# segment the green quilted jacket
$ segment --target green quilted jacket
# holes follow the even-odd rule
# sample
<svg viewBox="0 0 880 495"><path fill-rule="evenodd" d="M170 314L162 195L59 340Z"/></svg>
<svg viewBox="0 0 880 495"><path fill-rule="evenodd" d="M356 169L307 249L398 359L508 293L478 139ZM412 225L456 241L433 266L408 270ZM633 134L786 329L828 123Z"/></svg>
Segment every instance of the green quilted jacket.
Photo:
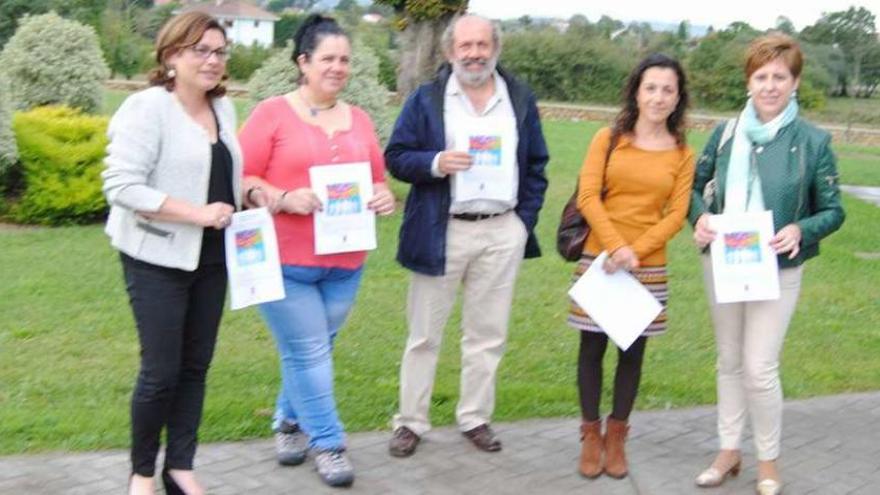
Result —
<svg viewBox="0 0 880 495"><path fill-rule="evenodd" d="M789 261L787 253L778 257L780 267L796 266L819 253L819 241L839 228L846 217L841 204L836 159L830 147L831 135L799 118L780 130L774 140L762 146L753 146L751 158L755 163L760 179L765 206L773 212L774 232L791 223L798 223L802 233L799 255ZM725 124L721 124L714 131L697 163L688 218L693 225L703 213L717 214L723 210L725 180L733 142L733 138L722 141ZM704 198L707 183L714 179L715 194L708 204Z"/></svg>

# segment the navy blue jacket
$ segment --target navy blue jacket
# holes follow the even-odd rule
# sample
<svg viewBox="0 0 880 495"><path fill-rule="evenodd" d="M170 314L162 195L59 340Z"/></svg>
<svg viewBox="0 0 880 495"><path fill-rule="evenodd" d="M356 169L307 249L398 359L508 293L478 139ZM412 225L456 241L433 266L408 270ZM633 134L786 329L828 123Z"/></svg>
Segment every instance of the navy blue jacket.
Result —
<svg viewBox="0 0 880 495"><path fill-rule="evenodd" d="M439 70L435 79L421 86L409 96L397 120L391 137L385 151L386 166L394 177L412 185L407 198L399 239L397 259L405 268L428 275L442 275L445 271L446 235L450 204L450 177L434 177L431 172L432 161L436 154L445 150L444 108L445 88L452 69L445 63ZM541 256L534 230L547 186L544 168L550 158L542 132L535 96L529 88L498 67L498 72L506 83L515 115L518 134L517 156L519 173L516 213L525 225L528 235L524 256L528 258Z"/></svg>

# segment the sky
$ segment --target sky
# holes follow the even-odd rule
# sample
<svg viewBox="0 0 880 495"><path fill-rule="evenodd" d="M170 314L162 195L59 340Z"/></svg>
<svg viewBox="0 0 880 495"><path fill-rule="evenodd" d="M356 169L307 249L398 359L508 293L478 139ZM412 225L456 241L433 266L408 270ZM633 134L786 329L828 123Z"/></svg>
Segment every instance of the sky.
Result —
<svg viewBox="0 0 880 495"><path fill-rule="evenodd" d="M532 17L555 17L567 19L576 14L584 14L590 22L596 22L603 14L625 22L637 21L676 23L686 19L693 25L712 26L717 29L722 29L734 21L744 21L757 29L766 29L775 26L777 17L783 15L789 18L798 30L815 23L823 13L847 10L850 6L865 7L875 15L880 25L880 0L654 0L469 0L469 12L497 19L518 18L526 14Z"/></svg>

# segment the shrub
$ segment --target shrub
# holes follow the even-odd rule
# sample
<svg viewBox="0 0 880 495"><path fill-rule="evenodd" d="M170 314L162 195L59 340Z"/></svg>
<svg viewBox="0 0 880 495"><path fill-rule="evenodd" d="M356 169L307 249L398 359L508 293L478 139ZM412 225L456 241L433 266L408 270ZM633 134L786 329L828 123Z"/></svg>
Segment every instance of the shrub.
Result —
<svg viewBox="0 0 880 495"><path fill-rule="evenodd" d="M241 44L235 44L231 47L229 60L227 61L226 68L229 75L232 79L239 81L247 81L258 68L270 57L271 53L270 49L254 44L249 46Z"/></svg>
<svg viewBox="0 0 880 495"><path fill-rule="evenodd" d="M690 80L691 93L698 105L721 110L740 110L746 101L746 82L744 73L745 55L749 43L761 33L753 32L740 32L734 33L722 31L706 37L690 55L686 64ZM832 77L821 61L808 55L805 59L798 94L799 103L802 109L822 109L825 104L825 93L830 89Z"/></svg>
<svg viewBox="0 0 880 495"><path fill-rule="evenodd" d="M84 115L80 110L62 106L38 107L27 112L17 113L12 122L18 142L22 171L23 190L19 200L10 207L10 216L15 222L51 225L76 224L95 221L105 214L107 207L102 194L100 173L103 169L103 160L107 143L106 132L108 117Z"/></svg>
<svg viewBox="0 0 880 495"><path fill-rule="evenodd" d="M381 141L385 142L390 134L393 122L388 106L388 93L378 80L379 75L378 60L371 50L355 40L353 50L351 72L347 86L340 97L348 102L360 107L370 115ZM290 43L285 49L277 52L264 62L263 66L255 72L248 83L250 100L247 114L260 101L269 97L281 95L294 90L297 86L295 81L298 73L291 59L293 47Z"/></svg>
<svg viewBox="0 0 880 495"><path fill-rule="evenodd" d="M0 192L4 192L4 186L6 183L10 173L18 158L18 152L14 133L12 131L11 123L12 112L8 96L8 86L4 78L0 76Z"/></svg>
<svg viewBox="0 0 880 495"><path fill-rule="evenodd" d="M16 32L6 45L0 57L0 68L8 78L10 89L10 98L15 109L23 110L47 104L62 104L91 112L99 109L102 97L102 83L110 73L104 61L97 37L93 29L74 21L63 19L54 13L35 16L29 16L22 19Z"/></svg>
<svg viewBox="0 0 880 495"><path fill-rule="evenodd" d="M529 84L539 98L544 100L619 103L622 86L634 62L634 55L626 53L624 48L606 39L598 37L585 38L575 33L560 34L554 29L512 33L505 38L501 59L501 64Z"/></svg>

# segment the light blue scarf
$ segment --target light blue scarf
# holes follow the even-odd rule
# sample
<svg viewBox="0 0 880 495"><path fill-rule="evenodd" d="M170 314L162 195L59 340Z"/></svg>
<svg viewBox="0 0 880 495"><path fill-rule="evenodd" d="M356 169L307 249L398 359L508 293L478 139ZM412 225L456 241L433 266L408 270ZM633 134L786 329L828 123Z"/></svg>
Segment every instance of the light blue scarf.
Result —
<svg viewBox="0 0 880 495"><path fill-rule="evenodd" d="M759 172L751 166L752 143L758 146L763 146L775 138L779 130L794 121L798 114L799 107L793 94L788 104L782 112L769 122L763 123L758 119L752 98L749 99L739 117L733 140L731 155L726 177L724 213L763 211L764 205Z"/></svg>

